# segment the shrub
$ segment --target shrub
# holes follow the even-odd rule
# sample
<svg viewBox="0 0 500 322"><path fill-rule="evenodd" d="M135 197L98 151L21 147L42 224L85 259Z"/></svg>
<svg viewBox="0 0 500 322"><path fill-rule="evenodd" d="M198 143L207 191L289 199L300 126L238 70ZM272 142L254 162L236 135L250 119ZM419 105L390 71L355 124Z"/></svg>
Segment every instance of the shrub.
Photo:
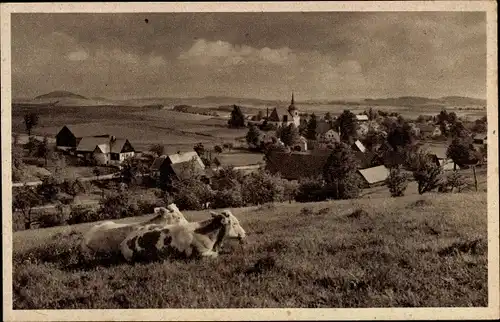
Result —
<svg viewBox="0 0 500 322"><path fill-rule="evenodd" d="M211 204L212 208L229 208L240 207L244 206L243 198L241 192L241 187L237 186L230 190L226 190L216 191L213 199L213 203Z"/></svg>
<svg viewBox="0 0 500 322"><path fill-rule="evenodd" d="M46 212L39 216L37 221L38 221L40 229L41 228L45 228L59 226L66 225L69 219L69 214L63 209L58 209L56 213L50 212Z"/></svg>
<svg viewBox="0 0 500 322"><path fill-rule="evenodd" d="M325 186L325 182L320 178L311 178L304 180L299 184L295 198L296 202L306 202L323 201L327 199L326 191Z"/></svg>
<svg viewBox="0 0 500 322"><path fill-rule="evenodd" d="M206 184L194 176L186 179L180 180L174 180L172 184L171 191L167 196L171 196L178 207L182 210L201 210L206 203L212 201L213 197L213 192L209 185Z"/></svg>
<svg viewBox="0 0 500 322"><path fill-rule="evenodd" d="M279 202L284 200L284 181L279 177L272 175L268 172L262 169L257 172L252 173L246 177L242 186L242 192L243 200L246 204L259 205L269 202Z"/></svg>
<svg viewBox="0 0 500 322"><path fill-rule="evenodd" d="M425 155L420 154L416 160L416 168L413 172L414 178L418 184L418 193L421 194L431 191L435 189L439 186L441 180L442 172L442 168L429 160Z"/></svg>
<svg viewBox="0 0 500 322"><path fill-rule="evenodd" d="M467 182L465 178L462 174L457 171L454 171L446 175L445 183L448 188L450 188L450 192L454 192L452 190L456 188L458 192L460 192L467 186Z"/></svg>
<svg viewBox="0 0 500 322"><path fill-rule="evenodd" d="M73 206L69 209L71 209L67 223L70 225L88 222L92 222L101 220L103 219L98 212L94 211L91 207L78 205L77 206Z"/></svg>
<svg viewBox="0 0 500 322"><path fill-rule="evenodd" d="M166 207L164 200L160 199L156 200L138 200L136 204L138 208L138 212L142 214L149 214L154 212L154 208L159 207Z"/></svg>
<svg viewBox="0 0 500 322"><path fill-rule="evenodd" d="M391 168L389 174L388 178L386 180L386 184L388 187L390 191L392 197L396 197L403 196L406 189L408 185L408 178L406 174L401 171L401 167L399 166L395 168Z"/></svg>
<svg viewBox="0 0 500 322"><path fill-rule="evenodd" d="M60 186L60 182L53 177L52 176L48 176L42 180L42 184L38 186L37 190L38 194L42 197L43 201L48 202L52 202L56 200L56 197L61 190L59 184Z"/></svg>

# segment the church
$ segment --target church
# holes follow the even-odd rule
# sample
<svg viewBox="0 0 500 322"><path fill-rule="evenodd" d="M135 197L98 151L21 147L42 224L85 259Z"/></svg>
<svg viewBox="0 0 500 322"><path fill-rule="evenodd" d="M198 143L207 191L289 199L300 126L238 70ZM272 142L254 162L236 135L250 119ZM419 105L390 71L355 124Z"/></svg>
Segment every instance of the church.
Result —
<svg viewBox="0 0 500 322"><path fill-rule="evenodd" d="M294 95L292 91L291 103L288 108L286 112L280 115L277 108L274 108L271 113L267 118L268 124L272 124L276 126L287 126L293 124L299 128L300 122L300 117L299 112L295 105L294 100Z"/></svg>

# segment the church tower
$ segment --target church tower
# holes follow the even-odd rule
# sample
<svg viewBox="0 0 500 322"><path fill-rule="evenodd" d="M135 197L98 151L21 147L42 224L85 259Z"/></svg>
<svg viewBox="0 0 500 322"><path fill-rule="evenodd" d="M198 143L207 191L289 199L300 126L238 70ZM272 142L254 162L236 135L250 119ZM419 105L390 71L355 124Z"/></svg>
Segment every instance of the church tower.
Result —
<svg viewBox="0 0 500 322"><path fill-rule="evenodd" d="M295 105L294 100L294 94L292 91L291 103L288 108L288 112L292 119L293 119L293 123L298 127L300 124L300 119L299 112Z"/></svg>

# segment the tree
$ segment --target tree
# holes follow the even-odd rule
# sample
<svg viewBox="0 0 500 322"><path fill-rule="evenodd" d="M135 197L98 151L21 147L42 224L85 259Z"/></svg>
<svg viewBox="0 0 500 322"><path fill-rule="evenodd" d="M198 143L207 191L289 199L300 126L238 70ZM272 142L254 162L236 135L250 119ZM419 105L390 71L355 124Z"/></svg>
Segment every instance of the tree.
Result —
<svg viewBox="0 0 500 322"><path fill-rule="evenodd" d="M351 111L345 110L337 119L335 123L335 128L340 130L340 137L342 142L353 143L357 136L357 130L358 126L356 116Z"/></svg>
<svg viewBox="0 0 500 322"><path fill-rule="evenodd" d="M374 151L376 147L381 145L384 143L385 139L381 132L373 129L374 128L370 128L367 133L364 139L363 138L363 143L367 150L370 151Z"/></svg>
<svg viewBox="0 0 500 322"><path fill-rule="evenodd" d="M418 193L421 194L431 191L435 189L439 186L441 180L442 172L442 168L430 160L427 155L419 152L414 159L414 167L413 176L418 185Z"/></svg>
<svg viewBox="0 0 500 322"><path fill-rule="evenodd" d="M215 145L214 148L214 152L216 152L218 154L222 153L223 151L222 147L218 145Z"/></svg>
<svg viewBox="0 0 500 322"><path fill-rule="evenodd" d="M271 175L268 171L262 169L257 172L254 172L247 176L246 176L242 185L242 196L245 204L259 205L271 202L277 202L284 201L285 197L285 189L284 182L280 177Z"/></svg>
<svg viewBox="0 0 500 322"><path fill-rule="evenodd" d="M42 184L37 187L37 192L42 199L48 203L53 202L57 200L56 196L60 193L61 189L60 186L62 182L58 180L55 177L51 176L47 176L49 177L45 177L42 181Z"/></svg>
<svg viewBox="0 0 500 322"><path fill-rule="evenodd" d="M232 128L240 128L245 126L245 117L239 106L235 105L233 105L233 110L232 110L230 119L228 122L229 127Z"/></svg>
<svg viewBox="0 0 500 322"><path fill-rule="evenodd" d="M480 118L482 119L475 120L474 125L472 129L473 132L478 133L483 133L487 132L487 125L486 118Z"/></svg>
<svg viewBox="0 0 500 322"><path fill-rule="evenodd" d="M392 197L396 197L403 196L406 189L408 185L408 178L406 174L402 172L401 166L390 169L388 178L386 180L386 184L389 188Z"/></svg>
<svg viewBox="0 0 500 322"><path fill-rule="evenodd" d="M29 137L31 136L31 132L38 124L39 118L38 114L34 113L35 112L31 112L24 115L24 121L25 127Z"/></svg>
<svg viewBox="0 0 500 322"><path fill-rule="evenodd" d="M22 147L17 144L13 144L11 145L12 149L12 181L15 182L21 181L23 176L24 170L23 154L23 150Z"/></svg>
<svg viewBox="0 0 500 322"><path fill-rule="evenodd" d="M377 111L374 110L370 107L367 113L365 114L368 116L369 120L375 120L378 116L378 115Z"/></svg>
<svg viewBox="0 0 500 322"><path fill-rule="evenodd" d="M317 116L313 113L312 113L307 124L307 128L306 130L305 137L310 140L315 140L316 138Z"/></svg>
<svg viewBox="0 0 500 322"><path fill-rule="evenodd" d="M129 207L129 195L126 190L122 190L118 189L118 191L113 191L109 193L99 200L99 212L104 218L101 219L116 219L126 217Z"/></svg>
<svg viewBox="0 0 500 322"><path fill-rule="evenodd" d="M387 141L390 146L396 151L402 151L412 145L415 139L411 126L407 122L401 123L393 123L387 134Z"/></svg>
<svg viewBox="0 0 500 322"><path fill-rule="evenodd" d="M330 112L327 112L324 117L325 121L330 122L334 121L333 120L333 117Z"/></svg>
<svg viewBox="0 0 500 322"><path fill-rule="evenodd" d="M469 131L467 130L462 122L458 121L451 125L450 132L451 137L454 138L464 138L468 136L469 135Z"/></svg>
<svg viewBox="0 0 500 322"><path fill-rule="evenodd" d="M24 186L13 190L13 199L12 203L13 213L17 210L21 212L23 221L24 221L24 226L26 230L31 228L31 224L33 223L32 212L33 208L40 205L41 201L39 197L32 188Z"/></svg>
<svg viewBox="0 0 500 322"><path fill-rule="evenodd" d="M194 146L193 150L194 148L194 150L200 157L204 155L205 153L205 148L203 144L202 143L198 143Z"/></svg>
<svg viewBox="0 0 500 322"><path fill-rule="evenodd" d="M37 157L39 157L44 158L45 166L47 166L48 161L48 157L50 153L50 149L48 144L48 140L47 136L45 136L42 142L38 144L37 151Z"/></svg>
<svg viewBox="0 0 500 322"><path fill-rule="evenodd" d="M300 136L299 132L297 128L294 124L289 124L288 126L284 126L280 128L277 132L277 135L286 146L292 146L298 143L299 143Z"/></svg>
<svg viewBox="0 0 500 322"><path fill-rule="evenodd" d="M467 181L466 181L464 176L457 171L455 170L447 175L446 180L446 185L451 188L450 192L454 192L452 190L456 188L458 192L461 192L467 185Z"/></svg>
<svg viewBox="0 0 500 322"><path fill-rule="evenodd" d="M254 125L252 125L249 129L246 135L246 141L250 149L255 150L255 149L259 149L261 145L261 137L262 135L259 129Z"/></svg>
<svg viewBox="0 0 500 322"><path fill-rule="evenodd" d="M154 144L150 146L149 151L154 153L158 157L164 154L164 145L160 144Z"/></svg>
<svg viewBox="0 0 500 322"><path fill-rule="evenodd" d="M348 144L342 142L335 145L331 153L326 162L323 172L323 177L329 189L329 195L335 199L347 199L355 197L359 194L359 183L357 173L357 169L358 163L354 153Z"/></svg>
<svg viewBox="0 0 500 322"><path fill-rule="evenodd" d="M137 157L132 157L124 160L121 164L120 175L122 182L128 185L135 183L139 175L143 175L147 173L147 168L145 164Z"/></svg>
<svg viewBox="0 0 500 322"><path fill-rule="evenodd" d="M472 144L471 144L462 138L457 137L453 139L447 150L446 154L448 158L452 159L454 163L459 165L459 166L477 163L477 159L475 153L476 152ZM456 165L455 168L456 171Z"/></svg>

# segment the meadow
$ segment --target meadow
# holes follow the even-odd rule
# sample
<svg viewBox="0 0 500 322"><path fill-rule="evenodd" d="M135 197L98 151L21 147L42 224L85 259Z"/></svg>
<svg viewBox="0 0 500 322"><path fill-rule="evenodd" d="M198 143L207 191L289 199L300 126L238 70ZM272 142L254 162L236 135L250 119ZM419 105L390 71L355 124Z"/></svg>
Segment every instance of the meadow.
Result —
<svg viewBox="0 0 500 322"><path fill-rule="evenodd" d="M397 198L376 198L297 204L271 204L258 207L232 209L249 235L246 244L229 243L218 259L158 262L134 264L124 263L117 258L101 259L81 256L77 246L82 235L92 224L84 224L18 232L13 234L13 309L205 308L291 307L302 308L333 307L487 307L487 200L485 192L467 193L410 195ZM199 220L208 217L207 211L193 212L185 211L187 220ZM130 222L142 220L153 215L138 218L128 218L120 221Z"/></svg>

